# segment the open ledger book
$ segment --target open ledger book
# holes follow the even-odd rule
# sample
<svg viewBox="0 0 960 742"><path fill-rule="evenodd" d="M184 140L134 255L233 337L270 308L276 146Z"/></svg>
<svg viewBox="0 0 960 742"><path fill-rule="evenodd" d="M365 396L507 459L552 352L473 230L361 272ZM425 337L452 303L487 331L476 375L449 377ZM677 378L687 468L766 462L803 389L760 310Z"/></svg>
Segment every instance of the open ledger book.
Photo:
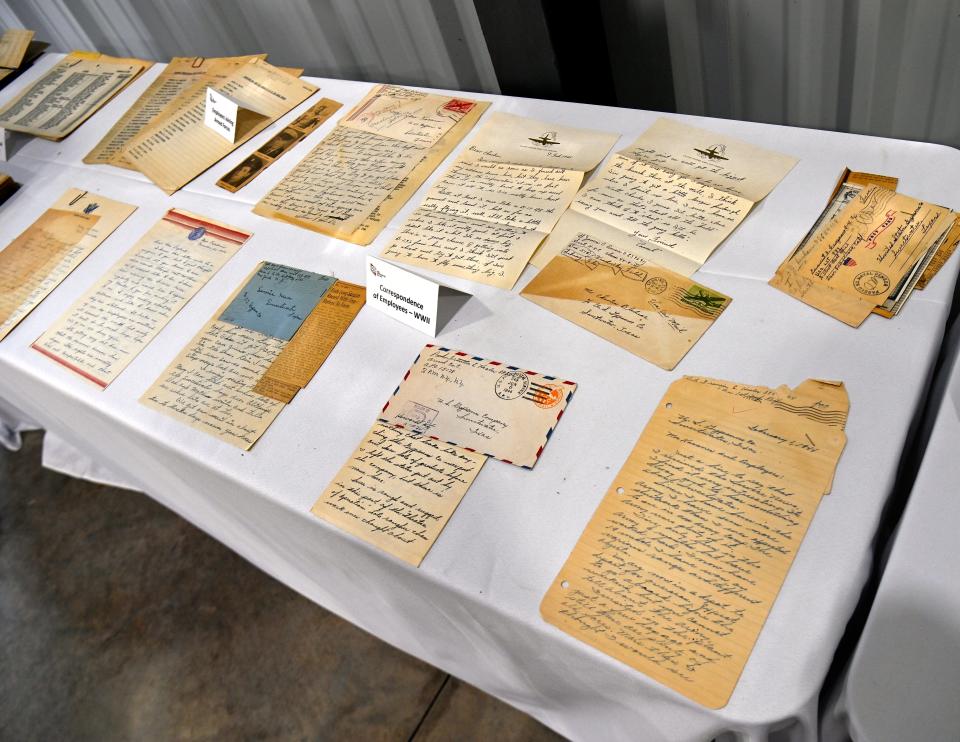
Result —
<svg viewBox="0 0 960 742"><path fill-rule="evenodd" d="M0 127L56 141L67 136L153 64L149 61L112 57L95 52L74 51L68 54L0 111Z"/></svg>
<svg viewBox="0 0 960 742"><path fill-rule="evenodd" d="M221 82L232 72L251 59L263 58L267 55L222 58L186 57L173 58L157 77L84 158L85 164L108 164L127 169L135 169L124 153L132 139L161 119L171 116L185 103L190 94L209 85Z"/></svg>
<svg viewBox="0 0 960 742"><path fill-rule="evenodd" d="M204 123L207 85L195 85L189 89L178 109L171 115L159 119L131 139L124 153L129 163L170 195L311 96L319 88L259 59L252 59L227 75L225 79L209 86L239 104L235 137L232 141L222 136Z"/></svg>

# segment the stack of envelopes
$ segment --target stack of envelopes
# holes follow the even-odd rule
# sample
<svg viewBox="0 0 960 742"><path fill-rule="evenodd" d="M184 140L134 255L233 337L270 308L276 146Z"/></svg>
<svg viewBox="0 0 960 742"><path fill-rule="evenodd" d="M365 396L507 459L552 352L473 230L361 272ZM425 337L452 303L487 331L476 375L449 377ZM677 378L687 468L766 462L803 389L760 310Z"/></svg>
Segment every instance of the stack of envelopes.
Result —
<svg viewBox="0 0 960 742"><path fill-rule="evenodd" d="M927 203L896 192L896 179L846 170L829 203L810 231L779 268L769 284L853 327L858 327L872 312L891 319L899 313L914 290L923 288L952 254L960 240L960 218L948 208Z"/></svg>

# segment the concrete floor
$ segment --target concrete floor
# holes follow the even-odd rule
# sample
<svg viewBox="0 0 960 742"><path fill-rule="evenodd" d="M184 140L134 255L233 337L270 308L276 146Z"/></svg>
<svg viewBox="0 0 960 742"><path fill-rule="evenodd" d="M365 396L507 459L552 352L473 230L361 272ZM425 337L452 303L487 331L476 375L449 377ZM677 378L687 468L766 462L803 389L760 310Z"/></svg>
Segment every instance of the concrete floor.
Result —
<svg viewBox="0 0 960 742"><path fill-rule="evenodd" d="M41 434L28 434L20 453L0 452L0 740L258 739L445 740L560 740L535 720L352 626L283 586L148 497L61 476L40 467Z"/></svg>

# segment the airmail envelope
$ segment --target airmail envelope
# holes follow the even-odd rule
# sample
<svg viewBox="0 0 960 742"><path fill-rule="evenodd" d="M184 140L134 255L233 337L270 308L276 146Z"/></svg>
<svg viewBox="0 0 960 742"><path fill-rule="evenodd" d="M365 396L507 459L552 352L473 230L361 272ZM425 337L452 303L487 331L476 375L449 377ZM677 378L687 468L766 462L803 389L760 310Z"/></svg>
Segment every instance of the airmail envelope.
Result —
<svg viewBox="0 0 960 742"><path fill-rule="evenodd" d="M576 383L441 347L426 345L382 411L379 419L383 422L527 468L534 466L576 389Z"/></svg>

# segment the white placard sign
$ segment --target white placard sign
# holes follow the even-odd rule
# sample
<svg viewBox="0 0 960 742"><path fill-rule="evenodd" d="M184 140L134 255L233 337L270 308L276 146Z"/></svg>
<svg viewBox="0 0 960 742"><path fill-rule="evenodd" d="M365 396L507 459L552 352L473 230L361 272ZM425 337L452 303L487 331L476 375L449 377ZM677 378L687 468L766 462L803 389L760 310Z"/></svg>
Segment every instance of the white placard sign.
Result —
<svg viewBox="0 0 960 742"><path fill-rule="evenodd" d="M383 260L367 256L366 304L407 325L435 337L445 324L468 299L470 295L413 273Z"/></svg>
<svg viewBox="0 0 960 742"><path fill-rule="evenodd" d="M4 128L0 127L0 161L6 162L8 157L7 150L7 145L8 133Z"/></svg>
<svg viewBox="0 0 960 742"><path fill-rule="evenodd" d="M232 143L236 140L237 123L240 107L236 101L208 86L206 94L206 100L204 120L205 125L212 129Z"/></svg>

